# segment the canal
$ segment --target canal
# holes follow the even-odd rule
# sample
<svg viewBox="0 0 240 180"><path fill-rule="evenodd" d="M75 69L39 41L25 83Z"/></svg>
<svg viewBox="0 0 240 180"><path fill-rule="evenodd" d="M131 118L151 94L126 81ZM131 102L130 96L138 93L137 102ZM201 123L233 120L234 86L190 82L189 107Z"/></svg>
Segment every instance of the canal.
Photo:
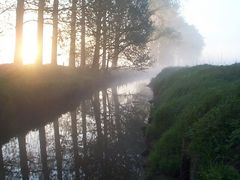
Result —
<svg viewBox="0 0 240 180"><path fill-rule="evenodd" d="M145 148L143 133L143 128L147 122L149 114L150 106L149 101L152 97L152 92L147 86L149 79L131 82L123 85L118 85L102 89L96 92L84 100L79 100L79 105L73 109L50 120L45 124L33 129L17 134L8 141L1 144L0 153L0 167L1 179L92 179L124 179L144 179L143 158L141 155Z"/></svg>

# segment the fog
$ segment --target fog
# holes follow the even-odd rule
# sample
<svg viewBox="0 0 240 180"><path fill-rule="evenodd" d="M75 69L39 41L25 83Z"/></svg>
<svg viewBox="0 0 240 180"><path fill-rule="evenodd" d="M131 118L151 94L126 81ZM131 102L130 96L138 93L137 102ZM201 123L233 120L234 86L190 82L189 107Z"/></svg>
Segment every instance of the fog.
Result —
<svg viewBox="0 0 240 180"><path fill-rule="evenodd" d="M179 16L179 6L175 4L167 4L166 5L167 1L153 0L151 8L154 12L152 18L154 25L156 31L154 35L156 40L153 41L149 44L150 48L151 59L155 62L154 67L162 67L160 68L171 66L190 66L200 64L201 57L204 46L204 39L195 27L186 23L183 17Z"/></svg>

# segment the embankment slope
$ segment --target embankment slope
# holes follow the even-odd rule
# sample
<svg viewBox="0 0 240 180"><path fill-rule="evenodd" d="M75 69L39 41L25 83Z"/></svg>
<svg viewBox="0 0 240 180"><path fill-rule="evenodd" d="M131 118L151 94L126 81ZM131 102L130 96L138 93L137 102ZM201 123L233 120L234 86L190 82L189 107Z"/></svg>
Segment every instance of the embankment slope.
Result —
<svg viewBox="0 0 240 180"><path fill-rule="evenodd" d="M172 68L164 69L157 77L153 79L150 85L154 93L153 106L151 112L150 123L146 131L146 140L149 146L149 151L147 165L147 174L149 179L164 177L169 177L179 179L216 180L220 179L229 180L235 180L240 179L240 104L240 63L228 66L216 66L204 65L186 68Z"/></svg>

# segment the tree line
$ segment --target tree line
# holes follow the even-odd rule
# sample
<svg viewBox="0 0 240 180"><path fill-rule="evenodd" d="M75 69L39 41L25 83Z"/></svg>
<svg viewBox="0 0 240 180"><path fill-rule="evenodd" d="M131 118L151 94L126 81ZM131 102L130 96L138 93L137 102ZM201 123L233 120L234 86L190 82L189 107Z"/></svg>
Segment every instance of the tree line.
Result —
<svg viewBox="0 0 240 180"><path fill-rule="evenodd" d="M23 37L24 15L27 10L30 10L38 16L37 21L37 50L36 63L39 65L43 63L43 39L44 27L46 23L51 24L52 28L52 32L51 65L57 65L58 57L58 50L61 43L68 44L67 48L69 53L69 68L79 67L84 68L89 67L95 70L105 70L110 67L115 68L125 60L132 65L144 62L149 59L148 52L147 43L150 39L153 29L151 18L151 13L149 9L149 0L74 0L70 1L60 0L17 0L16 15L16 38L14 60L14 64L22 64L23 60L22 54L23 42Z"/></svg>

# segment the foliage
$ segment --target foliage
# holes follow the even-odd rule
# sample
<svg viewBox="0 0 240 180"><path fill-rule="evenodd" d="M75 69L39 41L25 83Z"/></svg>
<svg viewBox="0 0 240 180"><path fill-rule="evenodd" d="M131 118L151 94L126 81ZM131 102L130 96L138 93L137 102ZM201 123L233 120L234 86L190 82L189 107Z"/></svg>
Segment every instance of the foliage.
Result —
<svg viewBox="0 0 240 180"><path fill-rule="evenodd" d="M154 174L157 172L166 175L170 175L174 177L179 177L181 173L181 167L184 162L180 159L183 155L189 157L191 166L189 170L193 170L195 179L238 179L240 168L239 164L240 160L239 152L240 146L240 123L239 119L240 115L240 64L228 66L215 66L205 65L188 68L169 68L162 71L150 84L154 92L153 108L151 114L151 123L147 130L147 136L153 143L149 157L149 175Z"/></svg>
<svg viewBox="0 0 240 180"><path fill-rule="evenodd" d="M223 180L221 179L228 180L239 180L240 178L240 176L237 170L231 166L229 166L221 164L216 164L218 165L213 165L207 168L206 168L204 172L200 178L200 180L213 180L211 179L218 180Z"/></svg>

